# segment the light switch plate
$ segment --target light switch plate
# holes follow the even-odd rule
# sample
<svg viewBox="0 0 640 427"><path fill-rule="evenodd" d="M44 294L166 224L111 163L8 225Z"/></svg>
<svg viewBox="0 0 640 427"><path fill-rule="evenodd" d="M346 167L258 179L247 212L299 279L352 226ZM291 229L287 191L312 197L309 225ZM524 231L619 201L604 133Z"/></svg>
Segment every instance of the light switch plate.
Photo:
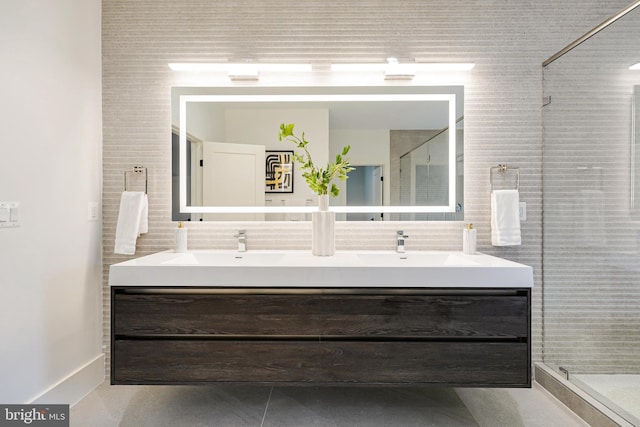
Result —
<svg viewBox="0 0 640 427"><path fill-rule="evenodd" d="M2 206L0 206L0 223L7 222L11 221L10 220L10 208Z"/></svg>
<svg viewBox="0 0 640 427"><path fill-rule="evenodd" d="M19 214L19 210L20 202L0 202L0 228L20 227Z"/></svg>
<svg viewBox="0 0 640 427"><path fill-rule="evenodd" d="M90 222L94 222L99 220L99 204L96 202L89 202L88 205L88 221Z"/></svg>
<svg viewBox="0 0 640 427"><path fill-rule="evenodd" d="M526 221L527 217L526 206L526 202L519 202L519 215L520 221Z"/></svg>

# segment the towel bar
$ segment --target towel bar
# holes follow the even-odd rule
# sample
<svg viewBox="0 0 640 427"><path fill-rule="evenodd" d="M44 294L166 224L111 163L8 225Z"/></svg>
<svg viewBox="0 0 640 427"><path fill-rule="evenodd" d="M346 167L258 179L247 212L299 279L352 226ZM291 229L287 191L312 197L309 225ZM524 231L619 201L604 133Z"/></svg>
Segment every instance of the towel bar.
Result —
<svg viewBox="0 0 640 427"><path fill-rule="evenodd" d="M125 170L124 173L124 191L129 191L127 184L127 174L142 175L144 175L145 185L145 194L147 194L148 186L147 168L139 165L135 165L131 170Z"/></svg>
<svg viewBox="0 0 640 427"><path fill-rule="evenodd" d="M500 164L490 168L490 179L491 191L495 190L494 189L495 181L495 177L499 175L505 180L507 175L508 171L513 171L515 175L515 189L519 191L520 177L519 167L509 167L505 164Z"/></svg>

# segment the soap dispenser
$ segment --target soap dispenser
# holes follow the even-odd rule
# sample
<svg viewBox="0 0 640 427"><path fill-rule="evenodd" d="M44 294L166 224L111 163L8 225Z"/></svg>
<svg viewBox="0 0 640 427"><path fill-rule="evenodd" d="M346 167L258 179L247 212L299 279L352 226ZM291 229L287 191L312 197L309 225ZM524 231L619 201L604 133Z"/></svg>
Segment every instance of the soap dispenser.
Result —
<svg viewBox="0 0 640 427"><path fill-rule="evenodd" d="M187 251L187 228L184 227L183 222L179 222L177 227L175 231L175 245L174 252L179 253L183 253Z"/></svg>
<svg viewBox="0 0 640 427"><path fill-rule="evenodd" d="M466 255L474 255L476 252L476 244L477 240L476 235L476 230L470 222L463 230L463 253Z"/></svg>

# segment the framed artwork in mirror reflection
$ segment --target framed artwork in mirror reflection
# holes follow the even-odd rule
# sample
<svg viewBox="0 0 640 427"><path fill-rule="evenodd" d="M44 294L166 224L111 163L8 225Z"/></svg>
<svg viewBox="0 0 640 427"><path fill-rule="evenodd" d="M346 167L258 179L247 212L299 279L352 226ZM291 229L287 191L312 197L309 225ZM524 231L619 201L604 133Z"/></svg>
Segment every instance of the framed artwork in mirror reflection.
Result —
<svg viewBox="0 0 640 427"><path fill-rule="evenodd" d="M293 151L285 150L277 150L273 151L267 150L265 153L265 170L266 174L265 181L265 193L293 193L294 175L293 177L294 164Z"/></svg>

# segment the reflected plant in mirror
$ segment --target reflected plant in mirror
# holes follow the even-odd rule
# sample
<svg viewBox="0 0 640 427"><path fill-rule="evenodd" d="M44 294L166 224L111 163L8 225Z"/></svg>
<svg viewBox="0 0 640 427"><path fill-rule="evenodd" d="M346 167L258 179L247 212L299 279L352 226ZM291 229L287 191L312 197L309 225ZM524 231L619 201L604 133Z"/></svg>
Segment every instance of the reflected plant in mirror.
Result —
<svg viewBox="0 0 640 427"><path fill-rule="evenodd" d="M301 164L301 168L305 171L302 175L311 190L320 196L330 194L333 198L339 195L340 189L336 184L331 182L336 178L345 182L348 178L348 173L356 169L351 167L349 159L345 157L348 153L350 149L349 145L344 146L341 152L335 156L335 162L327 164L326 168L318 167L314 164L312 157L307 147L309 142L305 137L304 131L299 138L294 133L295 124L280 124L279 141L285 140L294 143L298 149L302 149L302 154L298 152L294 153L294 159Z"/></svg>

